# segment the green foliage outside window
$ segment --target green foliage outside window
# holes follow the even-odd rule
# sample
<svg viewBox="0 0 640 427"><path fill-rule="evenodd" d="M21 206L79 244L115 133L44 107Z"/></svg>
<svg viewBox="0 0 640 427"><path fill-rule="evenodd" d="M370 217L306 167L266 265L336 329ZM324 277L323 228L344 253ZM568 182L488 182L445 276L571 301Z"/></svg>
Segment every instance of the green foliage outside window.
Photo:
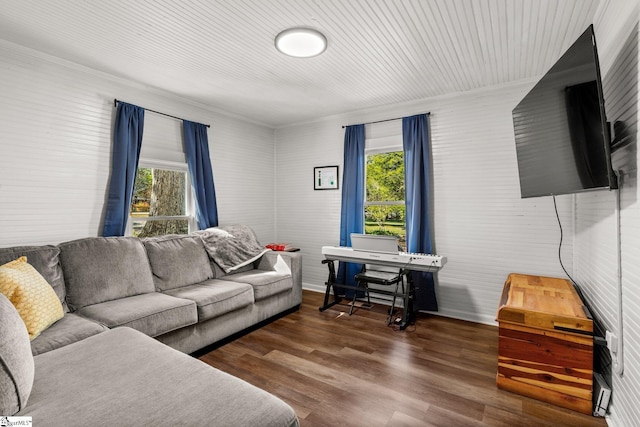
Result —
<svg viewBox="0 0 640 427"><path fill-rule="evenodd" d="M405 203L404 159L402 151L373 154L368 155L366 165L366 193L365 216L365 233L369 234L390 235L398 237L403 247L406 235L405 216Z"/></svg>

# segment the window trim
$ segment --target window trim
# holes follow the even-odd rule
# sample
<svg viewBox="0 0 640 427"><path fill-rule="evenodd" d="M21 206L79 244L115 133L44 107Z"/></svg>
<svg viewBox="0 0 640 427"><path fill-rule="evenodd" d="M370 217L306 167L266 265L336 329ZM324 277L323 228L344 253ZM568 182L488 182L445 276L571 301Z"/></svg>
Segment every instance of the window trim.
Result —
<svg viewBox="0 0 640 427"><path fill-rule="evenodd" d="M405 205L405 200L399 200L395 201L365 201L365 206L390 206Z"/></svg>
<svg viewBox="0 0 640 427"><path fill-rule="evenodd" d="M182 220L186 219L188 224L188 232L190 233L197 230L197 224L195 216L195 203L192 189L190 176L187 163L153 159L139 158L138 168L159 169L183 172L185 173L185 215L167 216L159 216L143 218L132 218L130 206L126 227L126 236L133 236L133 221L166 220Z"/></svg>

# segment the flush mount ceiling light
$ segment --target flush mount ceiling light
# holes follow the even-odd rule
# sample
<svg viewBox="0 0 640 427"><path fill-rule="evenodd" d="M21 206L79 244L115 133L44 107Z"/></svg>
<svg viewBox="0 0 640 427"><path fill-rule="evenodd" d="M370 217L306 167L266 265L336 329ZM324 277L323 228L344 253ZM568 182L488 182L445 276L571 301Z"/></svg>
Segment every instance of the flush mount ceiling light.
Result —
<svg viewBox="0 0 640 427"><path fill-rule="evenodd" d="M275 46L280 52L293 57L306 58L316 56L324 52L327 46L327 41L324 35L315 30L306 28L290 28L279 33L275 39Z"/></svg>

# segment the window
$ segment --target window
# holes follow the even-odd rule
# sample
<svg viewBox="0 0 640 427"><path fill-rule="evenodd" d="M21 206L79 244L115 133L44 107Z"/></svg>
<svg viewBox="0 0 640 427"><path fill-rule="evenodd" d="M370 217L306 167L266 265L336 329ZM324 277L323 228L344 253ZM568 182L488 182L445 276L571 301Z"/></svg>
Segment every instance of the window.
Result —
<svg viewBox="0 0 640 427"><path fill-rule="evenodd" d="M406 250L405 194L404 173L404 158L403 151L386 151L382 152L370 152L366 157L365 234L389 235L398 237L400 245Z"/></svg>
<svg viewBox="0 0 640 427"><path fill-rule="evenodd" d="M194 228L194 219L191 213L193 211L192 206L187 168L185 164L169 162L162 162L140 161L135 181L129 219L130 235L138 237L150 237L168 234L186 234Z"/></svg>

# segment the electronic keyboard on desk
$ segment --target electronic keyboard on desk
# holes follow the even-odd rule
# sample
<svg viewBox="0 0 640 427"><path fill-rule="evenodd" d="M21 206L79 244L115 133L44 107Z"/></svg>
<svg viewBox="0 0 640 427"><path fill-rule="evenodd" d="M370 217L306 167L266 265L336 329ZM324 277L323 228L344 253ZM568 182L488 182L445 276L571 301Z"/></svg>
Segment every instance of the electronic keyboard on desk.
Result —
<svg viewBox="0 0 640 427"><path fill-rule="evenodd" d="M389 253L355 250L350 247L330 246L322 246L322 253L326 259L358 263L364 264L367 263L402 268L409 270L424 271L435 271L443 267L446 262L446 257L433 254L405 253L406 252Z"/></svg>

